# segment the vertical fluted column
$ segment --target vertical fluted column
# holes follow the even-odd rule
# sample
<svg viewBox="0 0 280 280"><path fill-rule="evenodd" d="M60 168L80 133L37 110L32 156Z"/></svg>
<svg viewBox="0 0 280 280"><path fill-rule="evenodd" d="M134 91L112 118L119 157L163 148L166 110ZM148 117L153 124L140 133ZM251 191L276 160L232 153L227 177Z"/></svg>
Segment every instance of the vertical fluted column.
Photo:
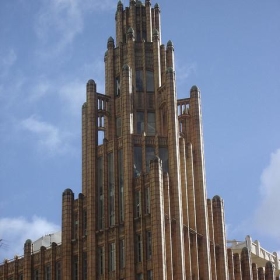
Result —
<svg viewBox="0 0 280 280"><path fill-rule="evenodd" d="M235 280L242 280L241 268L240 255L237 253L236 252L233 256L234 262L234 272Z"/></svg>
<svg viewBox="0 0 280 280"><path fill-rule="evenodd" d="M186 159L187 181L187 190L188 206L189 224L190 228L193 233L191 237L191 258L192 270L192 274L195 280L200 278L199 277L199 273L198 254L198 247L197 238L196 231L197 233L196 218L196 206L195 199L194 182L193 159L192 143L188 143L186 146Z"/></svg>
<svg viewBox="0 0 280 280"><path fill-rule="evenodd" d="M250 254L247 247L244 247L241 252L241 264L242 276L242 280L251 280L252 278L251 260Z"/></svg>
<svg viewBox="0 0 280 280"><path fill-rule="evenodd" d="M171 226L171 222L170 201L170 189L169 178L168 173L164 173L164 212L167 220L166 221L165 226L166 232L165 230L166 242L166 256L167 274L167 278L168 280L172 280L173 278L173 268L172 249L172 245Z"/></svg>
<svg viewBox="0 0 280 280"><path fill-rule="evenodd" d="M155 23L154 24L154 28L158 30L159 34L159 41L161 45L161 23L160 12L160 8L158 4L155 4L154 9L154 19Z"/></svg>
<svg viewBox="0 0 280 280"><path fill-rule="evenodd" d="M120 43L123 42L123 35L124 37L123 30L123 5L121 1L119 1L117 6L116 19L115 17L116 23L116 46L119 46Z"/></svg>
<svg viewBox="0 0 280 280"><path fill-rule="evenodd" d="M183 230L182 200L181 185L180 167L179 144L178 119L177 110L177 101L175 83L175 74L172 68L168 68L166 74L166 86L167 106L167 110L168 134L169 163L169 172L173 197L171 203L173 210L174 218L176 219L176 223L174 224L175 238L171 241L173 241L174 274L176 279L184 280L186 276L185 273L185 260Z"/></svg>
<svg viewBox="0 0 280 280"><path fill-rule="evenodd" d="M84 196L83 194L79 194L78 199L78 226L77 233L78 241L77 239L78 245L78 274L79 279L82 279L83 275L83 204Z"/></svg>
<svg viewBox="0 0 280 280"><path fill-rule="evenodd" d="M123 150L123 167L124 189L124 202L125 208L124 212L125 214L124 218L125 224L125 235L126 264L126 279L131 280L135 279L134 251L134 247L133 206L133 166L132 143L132 137L131 135L133 122L131 118L132 86L132 70L128 65L124 65L122 72L122 114L123 124L122 128Z"/></svg>
<svg viewBox="0 0 280 280"><path fill-rule="evenodd" d="M214 229L213 212L212 201L211 199L207 199L208 213L209 229L210 247L211 262L212 280L216 280L217 278L217 274L216 259L215 244L214 233Z"/></svg>
<svg viewBox="0 0 280 280"><path fill-rule="evenodd" d="M155 104L158 104L158 89L161 85L161 73L160 54L159 35L157 30L154 30L153 33L153 49L154 69L154 78L155 98ZM157 133L160 132L160 121L159 106L155 106L156 115L155 113L156 119L156 131Z"/></svg>
<svg viewBox="0 0 280 280"><path fill-rule="evenodd" d="M96 239L97 217L97 211L96 200L97 190L96 192L97 184L97 156L98 136L97 117L98 119L97 106L97 97L96 84L93 80L89 80L87 84L87 124L86 128L87 134L87 217L88 221L87 223L88 227L87 236L87 249L88 257L87 259L89 264L87 268L87 273L88 279L96 279L97 275L96 264Z"/></svg>
<svg viewBox="0 0 280 280"><path fill-rule="evenodd" d="M87 103L84 103L82 107L82 192L85 196L86 195L87 187L87 145Z"/></svg>
<svg viewBox="0 0 280 280"><path fill-rule="evenodd" d="M172 41L169 40L167 44L166 55L166 67L168 68L172 68L174 72L175 71L174 54L174 47Z"/></svg>
<svg viewBox="0 0 280 280"><path fill-rule="evenodd" d="M147 39L146 37L147 42L151 42L152 40L152 21L151 8L151 4L150 0L145 0L146 16L146 25Z"/></svg>
<svg viewBox="0 0 280 280"><path fill-rule="evenodd" d="M186 156L185 145L185 139L183 138L179 138L180 164L181 178L181 182L182 204L183 223L184 227L184 239L185 257L186 279L191 279L192 277L191 261L190 242L189 221L187 193L187 184L186 163L186 159L185 154Z"/></svg>
<svg viewBox="0 0 280 280"><path fill-rule="evenodd" d="M116 134L115 115L115 106L116 78L114 74L114 41L112 37L111 36L108 40L107 45L107 50L104 61L105 61L105 94L110 96L109 105L107 110L110 110L108 115L105 118L105 125L106 129L105 131L105 135L104 135L107 140L112 140Z"/></svg>
<svg viewBox="0 0 280 280"><path fill-rule="evenodd" d="M32 279L32 273L31 268L32 262L31 258L32 248L32 241L29 239L25 241L24 248L24 279ZM8 276L4 274L6 277ZM6 261L5 264L6 266Z"/></svg>
<svg viewBox="0 0 280 280"><path fill-rule="evenodd" d="M163 181L161 161L157 156L150 162L150 177L151 199L151 220L153 241L152 245L153 259L153 275L154 279L167 279L166 263L165 236L165 228L164 205L164 200Z"/></svg>
<svg viewBox="0 0 280 280"><path fill-rule="evenodd" d="M72 271L71 267L72 261L72 244L71 239L72 241L73 220L72 216L74 199L74 195L71 189L67 189L63 192L62 197L62 251L62 270L63 280L66 280L71 279L72 275Z"/></svg>
<svg viewBox="0 0 280 280"><path fill-rule="evenodd" d="M162 79L161 83L164 84L165 84L165 73L167 68L166 65L166 54L165 47L164 45L160 45L160 54L161 70L161 79Z"/></svg>
<svg viewBox="0 0 280 280"><path fill-rule="evenodd" d="M234 268L233 253L231 249L229 247L227 250L228 262L229 278L229 280L235 280L234 273Z"/></svg>
<svg viewBox="0 0 280 280"><path fill-rule="evenodd" d="M224 205L223 201L219 196L215 196L212 201L213 213L214 235L214 240L216 245L219 246L219 253L217 265L218 269L217 268L217 273L218 279L224 280L228 279L227 255L226 250L225 224L224 213Z"/></svg>
<svg viewBox="0 0 280 280"><path fill-rule="evenodd" d="M265 280L274 280L275 278L274 274L274 270L272 262L268 261L266 264L265 269Z"/></svg>
<svg viewBox="0 0 280 280"><path fill-rule="evenodd" d="M204 151L203 138L201 105L200 96L200 92L196 86L191 88L190 97L190 110L189 108L191 119L191 141L193 149L194 174L194 183L195 193L196 209L197 227L197 231L203 236L201 244L201 250L199 258L200 272L200 277L203 277L205 279L211 279L211 262L210 253L209 234L207 213L206 192L205 174Z"/></svg>

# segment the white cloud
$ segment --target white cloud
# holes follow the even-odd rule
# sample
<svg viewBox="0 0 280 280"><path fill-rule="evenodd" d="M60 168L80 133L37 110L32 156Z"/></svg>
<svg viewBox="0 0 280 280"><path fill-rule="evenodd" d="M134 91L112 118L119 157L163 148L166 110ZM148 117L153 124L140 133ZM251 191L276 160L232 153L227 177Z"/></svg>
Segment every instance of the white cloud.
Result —
<svg viewBox="0 0 280 280"><path fill-rule="evenodd" d="M69 147L66 140L70 136L60 131L58 127L55 126L46 122L41 121L34 115L20 122L21 128L22 128L34 134L37 138L39 142L38 143L40 149L47 150L49 155L52 156L56 154L60 154L69 151Z"/></svg>
<svg viewBox="0 0 280 280"><path fill-rule="evenodd" d="M270 161L269 165L265 168L261 176L261 186L260 190L262 198L260 205L256 212L255 221L257 228L262 232L273 237L280 238L280 234L279 219L280 211L278 205L279 205L280 189L280 148L277 151L271 154Z"/></svg>
<svg viewBox="0 0 280 280"><path fill-rule="evenodd" d="M116 1L112 0L99 1L95 0L49 0L51 1L42 0L43 4L36 18L35 29L36 34L41 41L45 44L51 43L48 47L48 49L44 48L39 54L43 57L47 57L50 55L56 55L61 53L67 45L71 44L76 36L81 33L84 27L84 22L86 14L92 11L96 12L97 11L111 10L113 7L116 8Z"/></svg>
<svg viewBox="0 0 280 280"><path fill-rule="evenodd" d="M9 218L0 218L0 238L2 239L1 243L0 258L0 264L5 258L10 259L16 255L23 256L23 247L26 240L30 239L34 241L47 234L56 232L60 230L60 226L59 226L48 221L45 218L34 216L30 221L23 217Z"/></svg>
<svg viewBox="0 0 280 280"><path fill-rule="evenodd" d="M10 69L15 63L17 59L17 56L15 51L13 50L15 49L9 49L11 50L1 51L0 52L0 78L1 78L5 77L8 73Z"/></svg>

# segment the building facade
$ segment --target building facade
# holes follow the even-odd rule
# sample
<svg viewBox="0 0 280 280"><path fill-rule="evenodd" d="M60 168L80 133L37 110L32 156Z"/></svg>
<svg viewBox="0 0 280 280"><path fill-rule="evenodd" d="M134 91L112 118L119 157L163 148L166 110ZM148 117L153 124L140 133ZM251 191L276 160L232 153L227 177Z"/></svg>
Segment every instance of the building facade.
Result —
<svg viewBox="0 0 280 280"><path fill-rule="evenodd" d="M105 94L99 93L94 80L89 80L86 87L86 101L82 108L82 191L76 199L69 188L62 193L62 224L61 243L53 243L47 248L42 245L39 251L34 250L31 240L27 240L24 246L24 256L4 263L0 267L0 279L23 279L90 280L94 279L159 280L180 280L275 279L272 266L266 267L264 278L256 278L248 251L233 255L232 251L226 249L226 242L223 200L218 196L207 200L206 191L200 91L195 85L190 90L190 96L177 100L174 66L174 48L171 40L165 46L161 42L161 30L160 9L157 3L153 8L149 0L145 2L130 0L129 7L124 7L120 0L117 5L116 20L116 39L109 37L105 57Z"/></svg>

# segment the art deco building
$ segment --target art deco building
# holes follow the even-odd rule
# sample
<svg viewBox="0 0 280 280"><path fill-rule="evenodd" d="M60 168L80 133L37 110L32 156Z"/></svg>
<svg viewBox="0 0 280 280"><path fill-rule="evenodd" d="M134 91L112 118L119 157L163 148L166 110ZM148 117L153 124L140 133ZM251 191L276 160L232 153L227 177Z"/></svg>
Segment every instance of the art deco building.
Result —
<svg viewBox="0 0 280 280"><path fill-rule="evenodd" d="M86 101L82 108L82 193L75 199L72 191L68 189L63 192L62 201L62 226L61 243L54 243L48 248L43 246L35 253L30 240L25 241L24 257L5 262L0 268L0 279L28 279L100 280L115 279L138 280L180 280L191 279L196 280L259 279L254 276L249 252L244 249L241 254L233 254L231 250L227 251L226 244L223 200L217 196L212 199L207 199L206 192L203 138L200 93L195 85L190 90L190 95L183 99L177 99L176 90L174 55L174 48L171 40L164 46L161 41L161 30L160 9L157 4L152 8L149 0L144 2L131 0L129 6L124 8L120 0L117 5L116 20L116 38L109 37L105 57L105 94L99 93L94 80L89 80L86 87ZM274 279L272 265L264 270L272 275L262 279ZM103 135L100 145L100 131Z"/></svg>

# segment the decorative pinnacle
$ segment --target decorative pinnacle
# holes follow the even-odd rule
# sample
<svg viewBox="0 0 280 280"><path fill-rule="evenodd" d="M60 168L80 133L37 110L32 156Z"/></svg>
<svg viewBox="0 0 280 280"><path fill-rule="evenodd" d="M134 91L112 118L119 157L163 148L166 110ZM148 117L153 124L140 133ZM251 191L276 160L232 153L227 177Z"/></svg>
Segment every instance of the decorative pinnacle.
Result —
<svg viewBox="0 0 280 280"><path fill-rule="evenodd" d="M154 6L155 9L159 9L160 8L158 3L157 2Z"/></svg>
<svg viewBox="0 0 280 280"><path fill-rule="evenodd" d="M167 43L167 47L173 47L173 43L170 39Z"/></svg>
<svg viewBox="0 0 280 280"><path fill-rule="evenodd" d="M153 36L159 36L159 32L155 27L153 30Z"/></svg>
<svg viewBox="0 0 280 280"><path fill-rule="evenodd" d="M190 92L196 91L197 93L199 91L198 87L195 85L191 87Z"/></svg>
<svg viewBox="0 0 280 280"><path fill-rule="evenodd" d="M168 67L166 71L166 73L174 73L174 71L172 67Z"/></svg>
<svg viewBox="0 0 280 280"><path fill-rule="evenodd" d="M95 81L93 79L89 79L91 80L88 80L87 84L90 85L96 85ZM69 190L68 188L67 190ZM66 190L65 189L65 191L66 191Z"/></svg>

